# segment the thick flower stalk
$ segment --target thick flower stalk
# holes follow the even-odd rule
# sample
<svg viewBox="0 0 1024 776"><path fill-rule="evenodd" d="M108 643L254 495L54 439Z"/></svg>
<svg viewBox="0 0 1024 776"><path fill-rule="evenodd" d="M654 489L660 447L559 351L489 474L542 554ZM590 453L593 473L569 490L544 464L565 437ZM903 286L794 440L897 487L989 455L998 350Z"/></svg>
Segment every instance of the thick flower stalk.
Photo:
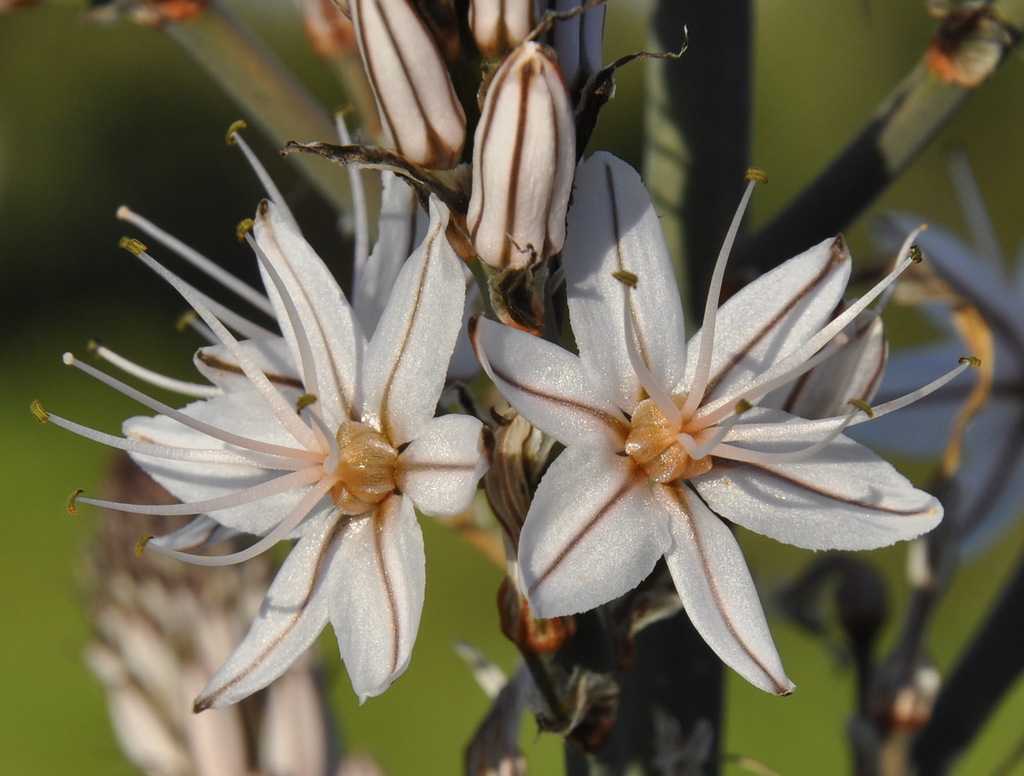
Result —
<svg viewBox="0 0 1024 776"><path fill-rule="evenodd" d="M145 471L184 503L176 505L134 505L79 498L83 502L152 515L200 514L188 527L148 542L146 548L199 564L222 565L254 557L284 538L297 540L267 594L261 610L247 636L196 700L196 710L232 703L271 683L300 657L330 620L355 690L361 700L382 693L408 665L421 613L425 580L422 537L414 511L449 516L468 508L485 465L480 421L464 416L433 417L462 320L465 286L462 266L445 239L448 211L434 200L425 238L399 272L372 335L367 339L347 299L322 261L303 238L286 206L275 193L259 206L249 239L259 261L267 293L266 298L235 281L230 283L276 317L281 337L228 312L155 261L139 241L125 239L124 246L174 286L195 310L215 344L196 353L196 366L212 385L180 388L203 398L178 410L156 401L68 355L65 360L135 398L160 414L126 420L123 439L95 431L36 409L38 416L128 452ZM243 551L218 556L190 554L241 532L262 537ZM249 332L251 338L240 342L228 327Z"/></svg>
<svg viewBox="0 0 1024 776"><path fill-rule="evenodd" d="M520 538L519 569L522 588L538 617L555 617L592 609L634 588L663 556L692 623L721 658L757 687L781 695L793 690L774 646L751 577L729 523L735 523L784 542L811 549L868 549L920 535L938 524L943 509L934 497L917 489L885 461L841 433L854 422L883 415L916 398L916 394L872 410L859 402L840 415L811 421L758 403L836 353L849 341L848 326L913 259L908 258L883 283L835 316L850 273L850 256L841 238L826 240L747 286L720 308L717 302L726 258L742 214L742 205L718 262L701 330L687 344L679 295L657 217L638 175L626 164L606 154L596 154L579 168L563 257L571 323L580 354L493 321L478 319L471 335L483 365L507 399L528 420L566 446L537 488ZM921 391L930 390L960 370L955 370Z"/></svg>

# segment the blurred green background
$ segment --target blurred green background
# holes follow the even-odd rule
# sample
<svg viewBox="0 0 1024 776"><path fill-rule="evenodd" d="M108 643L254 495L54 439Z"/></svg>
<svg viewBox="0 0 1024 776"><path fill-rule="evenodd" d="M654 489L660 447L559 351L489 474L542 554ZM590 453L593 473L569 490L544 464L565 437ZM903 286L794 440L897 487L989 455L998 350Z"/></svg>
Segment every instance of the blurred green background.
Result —
<svg viewBox="0 0 1024 776"><path fill-rule="evenodd" d="M80 558L98 515L89 507L70 518L64 501L76 487L95 490L108 460L105 449L33 420L27 406L37 398L53 411L110 432L138 408L59 362L63 350L82 350L92 336L154 367L188 378L195 340L172 326L184 307L171 291L115 247L124 227L113 218L117 205L128 204L240 273L252 263L233 237L234 223L250 214L261 192L240 155L221 141L238 111L160 32L123 23L104 28L85 22L76 3L45 3L0 16L0 430L0 561L5 590L0 638L0 770L6 774L130 774L109 729L101 692L80 659L88 628L81 605ZM761 222L804 185L855 131L921 54L933 24L920 1L820 3L775 0L757 4L754 163L770 172L773 182L754 197L754 219ZM457 773L463 747L488 704L450 644L458 637L471 641L508 670L514 666L514 652L498 633L494 599L502 573L437 524L425 523L429 578L424 619L411 669L384 695L359 708L333 650L328 650L331 686L347 743L375 754L392 774ZM785 700L771 697L729 677L725 752L748 756L790 776L848 771L844 726L853 696L852 675L818 642L773 617L773 632L798 692ZM958 228L962 226L941 153L953 145L966 146L1009 254L1017 248L1023 192L1024 66L1017 57L985 87L882 202ZM964 569L939 612L934 657L941 668L951 665L1023 547L1024 528L1019 527L988 555ZM290 3L271 10L241 3L239 9L329 108L342 99L330 73L310 54ZM247 135L273 173L324 257L341 252L331 214L254 130ZM608 147L636 159L642 65L622 70L617 99L607 111L591 148ZM1020 745L1024 687L1017 687L959 772L988 774ZM741 538L769 606L770 592L812 560L811 554L743 533ZM605 44L608 59L643 46L643 5L611 0L615 34ZM535 736L528 720L522 742L536 774L560 772L560 745L554 738ZM870 559L900 591L905 547L860 556ZM862 222L848 232L855 257L873 253Z"/></svg>

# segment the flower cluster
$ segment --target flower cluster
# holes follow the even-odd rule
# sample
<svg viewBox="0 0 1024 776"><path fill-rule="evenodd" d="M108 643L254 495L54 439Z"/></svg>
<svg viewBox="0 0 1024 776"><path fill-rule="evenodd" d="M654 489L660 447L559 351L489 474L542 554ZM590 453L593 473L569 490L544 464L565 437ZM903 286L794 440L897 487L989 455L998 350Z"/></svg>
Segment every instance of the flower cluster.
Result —
<svg viewBox="0 0 1024 776"><path fill-rule="evenodd" d="M898 268L860 300L842 302L852 263L842 237L827 239L758 279L719 306L725 264L751 189L745 196L716 267L701 328L687 343L682 306L658 218L640 178L626 163L601 152L580 163L588 128L576 126L599 58L603 8L558 1L553 15L537 18L532 3L472 2L468 28L486 65L477 105L465 105L451 75L461 47L458 21L428 14L408 0L352 0L345 4L380 116L384 148L353 144L342 127L342 144L293 146L350 164L385 168L378 242L371 253L365 224L356 238L352 302L302 235L296 219L254 160L269 195L242 230L258 261L265 292L250 289L129 210L121 216L197 265L274 319L276 331L256 324L219 304L156 261L140 241L126 238L122 245L168 282L192 305L210 342L194 358L206 385L183 384L153 375L100 347L98 355L159 386L177 389L196 400L174 409L69 355L64 360L136 399L158 415L126 420L123 438L104 434L36 408L37 416L124 451L182 503L142 505L79 497L75 501L154 515L199 515L186 527L145 543L145 548L197 564L222 565L253 558L283 539L294 542L249 632L195 701L197 710L234 702L268 685L296 662L330 621L355 691L362 700L383 692L408 666L425 596L424 548L416 514L450 516L468 510L485 469L546 471L539 483L523 476L506 526L512 583L539 618L561 617L601 607L637 587L663 557L689 619L720 657L757 687L782 695L795 687L784 671L732 526L738 525L806 549L866 549L918 536L938 524L943 507L844 431L915 401L969 366L966 362L933 383L878 407L869 406L885 357L884 337L870 305L916 257L906 240ZM467 279L476 276L490 316L473 318L467 327L480 364L523 421L521 451L498 445L490 461L489 432L475 416L437 410L449 370L467 315ZM565 317L554 308L563 282L575 352L557 344ZM225 556L205 552L245 534L259 539ZM487 480L490 500L497 505L510 478ZM366 211L357 176L352 176L357 209ZM476 114L470 154L466 138Z"/></svg>

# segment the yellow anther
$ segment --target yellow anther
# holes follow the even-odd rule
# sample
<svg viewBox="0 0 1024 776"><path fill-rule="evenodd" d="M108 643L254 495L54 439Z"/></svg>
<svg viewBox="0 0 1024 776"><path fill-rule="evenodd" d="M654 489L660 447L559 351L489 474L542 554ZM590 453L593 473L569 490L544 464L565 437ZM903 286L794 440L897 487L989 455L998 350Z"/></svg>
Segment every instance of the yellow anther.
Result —
<svg viewBox="0 0 1024 776"><path fill-rule="evenodd" d="M67 509L70 515L77 515L77 509L76 500L84 491L84 489L79 488L70 495L67 502Z"/></svg>
<svg viewBox="0 0 1024 776"><path fill-rule="evenodd" d="M189 310L182 314L177 320L175 325L176 331L181 332L187 329L197 317L196 311Z"/></svg>
<svg viewBox="0 0 1024 776"><path fill-rule="evenodd" d="M137 256L138 256L147 251L147 246L137 239L128 237L122 237L119 241L119 247Z"/></svg>
<svg viewBox="0 0 1024 776"><path fill-rule="evenodd" d="M745 178L748 181L754 181L765 184L769 182L768 174L763 170L756 168L750 168L746 171Z"/></svg>
<svg viewBox="0 0 1024 776"><path fill-rule="evenodd" d="M153 535L143 535L138 541L135 546L134 550L136 557L142 557L145 547L154 537Z"/></svg>
<svg viewBox="0 0 1024 776"><path fill-rule="evenodd" d="M976 368L980 366L982 362L978 357L972 356L963 356L958 361L959 364L968 364L971 366Z"/></svg>
<svg viewBox="0 0 1024 776"><path fill-rule="evenodd" d="M734 409L736 415L741 415L752 409L754 405L746 399L740 399L737 403Z"/></svg>
<svg viewBox="0 0 1024 776"><path fill-rule="evenodd" d="M631 288L637 288L638 276L634 273L624 270L618 270L611 273L614 278L625 285Z"/></svg>
<svg viewBox="0 0 1024 776"><path fill-rule="evenodd" d="M850 399L847 403L864 412L869 418L873 418L874 416L873 408L866 402L860 399Z"/></svg>
<svg viewBox="0 0 1024 776"><path fill-rule="evenodd" d="M909 252L911 260L915 263L921 263L923 260L923 253L918 245L911 245Z"/></svg>
<svg viewBox="0 0 1024 776"><path fill-rule="evenodd" d="M87 344L87 350L91 353L96 354L101 346L101 342L95 338L91 338Z"/></svg>
<svg viewBox="0 0 1024 776"><path fill-rule="evenodd" d="M236 227L236 237L240 243L245 241L245 236L254 228L254 221L248 218L239 222Z"/></svg>
<svg viewBox="0 0 1024 776"><path fill-rule="evenodd" d="M307 407L317 402L318 399L316 395L311 393L307 393L298 397L296 401L296 412L299 413Z"/></svg>
<svg viewBox="0 0 1024 776"><path fill-rule="evenodd" d="M238 120L231 124L225 136L225 140L228 145L235 145L236 141L235 136L237 132L247 128L247 123L243 120Z"/></svg>
<svg viewBox="0 0 1024 776"><path fill-rule="evenodd" d="M44 423L48 422L49 418L49 413L46 411L38 400L33 400L30 406L30 410L39 422Z"/></svg>

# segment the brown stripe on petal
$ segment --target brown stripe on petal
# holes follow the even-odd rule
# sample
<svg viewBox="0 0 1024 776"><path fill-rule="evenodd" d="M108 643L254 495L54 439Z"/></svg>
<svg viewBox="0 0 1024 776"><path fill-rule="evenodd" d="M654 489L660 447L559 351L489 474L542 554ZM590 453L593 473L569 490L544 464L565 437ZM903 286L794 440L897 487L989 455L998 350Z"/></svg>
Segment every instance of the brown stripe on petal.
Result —
<svg viewBox="0 0 1024 776"><path fill-rule="evenodd" d="M748 355L751 350L764 339L789 313L791 308L810 295L825 281L832 271L846 259L848 253L842 235L837 235L831 247L830 259L816 276L791 298L788 306L782 309L753 336L749 340L745 347L734 353L732 357L721 366L717 374L709 376L704 398L712 396L719 382Z"/></svg>
<svg viewBox="0 0 1024 776"><path fill-rule="evenodd" d="M615 505L624 498L631 489L638 486L646 487L646 474L638 467L633 466L634 470L610 498L558 554L550 564L534 581L527 590L528 597L533 595L536 591L565 560L569 555L592 530L599 525L602 520Z"/></svg>
<svg viewBox="0 0 1024 776"><path fill-rule="evenodd" d="M893 508L855 499L845 497L840 494L832 493L822 488L814 486L802 480L784 474L776 470L753 463L729 460L716 457L714 467L715 471L720 473L728 469L740 469L753 470L785 483L799 487L813 494L841 503L871 511L902 516L912 516L926 513L913 509L906 510Z"/></svg>
<svg viewBox="0 0 1024 776"><path fill-rule="evenodd" d="M344 537L354 519L338 514L338 519L325 537L322 549L317 556L313 572L309 578L309 584L300 604L296 607L288 622L245 669L207 695L196 699L193 709L194 713L198 713L214 706L221 697L256 670L265 659L269 657L292 632L304 615L311 599L326 569L326 558ZM265 600L264 607L269 604Z"/></svg>
<svg viewBox="0 0 1024 776"><path fill-rule="evenodd" d="M707 541L701 532L698 522L692 518L688 501L690 497L700 498L693 490L684 485L674 487L662 486L662 492L677 508L677 512L674 516L685 520L698 557L714 601L722 617L723 622L735 641L739 644L747 655L773 683L777 695L787 694L792 691L789 686L778 683L772 672L757 656L755 650L748 645L727 609L724 596L721 590L707 550ZM715 514L705 502L704 507Z"/></svg>
<svg viewBox="0 0 1024 776"><path fill-rule="evenodd" d="M384 523L389 519L395 519L391 513L400 509L402 496L394 496L386 499L374 512L374 550L382 586L386 593L389 618L392 624L391 654L389 676L393 675L397 669L399 661L401 632L399 623L398 606L395 594L387 567L383 545Z"/></svg>
<svg viewBox="0 0 1024 776"><path fill-rule="evenodd" d="M195 358L209 368L245 377L244 372L239 365L223 360L212 355L207 351L202 349L197 352ZM304 384L300 378L291 376L267 372L263 372L266 378L273 384L283 387L304 390Z"/></svg>

